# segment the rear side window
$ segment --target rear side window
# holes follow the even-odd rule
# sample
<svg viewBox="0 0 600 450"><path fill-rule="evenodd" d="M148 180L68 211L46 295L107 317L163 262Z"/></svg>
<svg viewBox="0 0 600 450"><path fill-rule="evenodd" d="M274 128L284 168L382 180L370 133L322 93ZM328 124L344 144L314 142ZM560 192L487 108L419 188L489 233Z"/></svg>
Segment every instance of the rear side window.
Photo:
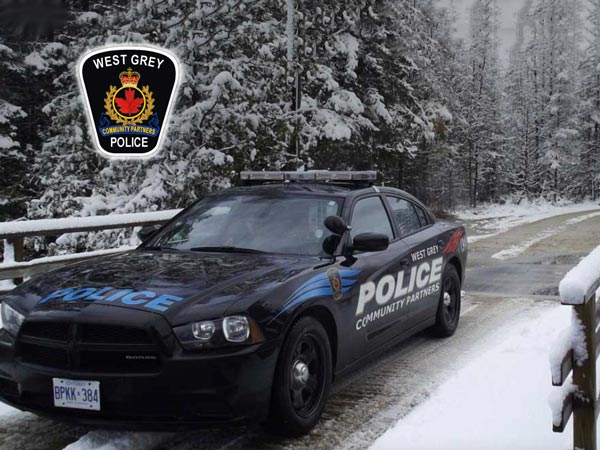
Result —
<svg viewBox="0 0 600 450"><path fill-rule="evenodd" d="M421 224L415 208L411 202L397 197L387 197L388 201L393 212L393 215L402 236L406 236L414 233L421 228Z"/></svg>
<svg viewBox="0 0 600 450"><path fill-rule="evenodd" d="M422 208L416 205L414 205L416 211L420 221L422 227L429 225L429 221L425 213Z"/></svg>
<svg viewBox="0 0 600 450"><path fill-rule="evenodd" d="M369 197L358 201L354 207L351 223L352 228L351 235L353 237L363 233L379 233L387 235L392 241L393 233L391 224L383 203L381 198L377 197Z"/></svg>

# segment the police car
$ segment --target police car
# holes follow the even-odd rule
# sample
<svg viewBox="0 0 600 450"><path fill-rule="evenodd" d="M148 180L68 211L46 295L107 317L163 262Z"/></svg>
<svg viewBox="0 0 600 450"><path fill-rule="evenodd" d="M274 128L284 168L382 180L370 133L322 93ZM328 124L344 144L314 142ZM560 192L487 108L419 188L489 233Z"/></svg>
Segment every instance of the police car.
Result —
<svg viewBox="0 0 600 450"><path fill-rule="evenodd" d="M458 328L461 304L461 290L467 259L467 244L464 227L436 219L420 201L398 189L375 186L376 172L246 172L241 174L245 185L206 195L158 229L142 229L143 243L135 250L85 261L34 277L2 297L3 326L0 332L0 399L14 407L58 419L87 424L125 428L176 427L254 422L265 423L278 433L292 436L307 433L318 422L333 381L376 354L421 330L429 329L437 336L448 337Z"/></svg>

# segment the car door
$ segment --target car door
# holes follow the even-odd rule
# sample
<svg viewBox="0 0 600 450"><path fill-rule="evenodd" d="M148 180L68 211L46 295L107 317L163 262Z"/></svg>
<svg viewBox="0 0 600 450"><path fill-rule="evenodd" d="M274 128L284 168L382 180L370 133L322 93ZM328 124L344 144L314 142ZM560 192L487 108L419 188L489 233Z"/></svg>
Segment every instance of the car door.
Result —
<svg viewBox="0 0 600 450"><path fill-rule="evenodd" d="M392 338L404 327L407 320L406 309L396 301L396 282L398 275L408 263L408 246L397 237L383 199L379 194L356 198L350 214L350 239L362 233L381 233L389 236L391 242L387 250L376 252L355 252L352 256L353 261L352 268L361 271L359 289L354 289L353 304L347 318L352 324L354 336L358 338L353 340L365 353L371 351Z"/></svg>
<svg viewBox="0 0 600 450"><path fill-rule="evenodd" d="M386 198L401 238L409 249L410 269L407 274L408 279L406 283L407 288L406 299L408 310L408 320L410 327L415 327L435 316L439 299L444 260L442 250L435 228L428 217L419 205L409 199L387 194Z"/></svg>

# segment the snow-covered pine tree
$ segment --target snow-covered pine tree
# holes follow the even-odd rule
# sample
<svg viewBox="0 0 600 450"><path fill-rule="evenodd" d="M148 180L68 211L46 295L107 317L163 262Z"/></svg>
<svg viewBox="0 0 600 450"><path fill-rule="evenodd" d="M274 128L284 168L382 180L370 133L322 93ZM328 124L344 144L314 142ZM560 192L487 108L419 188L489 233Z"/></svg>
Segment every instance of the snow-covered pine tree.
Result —
<svg viewBox="0 0 600 450"><path fill-rule="evenodd" d="M600 0L590 0L588 18L590 26L589 30L588 45L585 51L580 70L582 79L579 95L580 100L579 107L579 114L582 143L581 154L575 170L573 176L571 193L578 198L588 197L594 200L600 198Z"/></svg>
<svg viewBox="0 0 600 450"><path fill-rule="evenodd" d="M468 123L467 142L468 147L467 170L470 204L475 207L479 200L497 200L500 180L499 169L503 157L501 149L503 140L499 114L500 96L499 88L500 70L498 60L498 8L496 0L476 0L471 9L471 33L468 54L470 71L469 78L471 84L466 94L465 102L467 102L466 119Z"/></svg>
<svg viewBox="0 0 600 450"><path fill-rule="evenodd" d="M506 145L508 158L508 169L506 174L511 193L515 195L517 202L530 197L535 193L542 191L539 184L540 162L533 150L533 91L531 81L532 75L528 66L526 34L529 30L528 20L530 16L533 0L529 0L522 6L517 18L517 38L511 53L504 86L504 97L502 105L502 112L505 119L505 124L507 135Z"/></svg>
<svg viewBox="0 0 600 450"><path fill-rule="evenodd" d="M434 124L435 135L426 147L429 151L421 152L429 155L423 159L425 164L418 168L417 173L428 174L426 183L422 183L422 188L415 193L427 200L429 204L438 209L454 209L456 203L462 199L468 191L464 169L466 132L465 105L466 94L470 87L464 42L453 38L457 21L456 12L452 6L445 9L437 8L436 2L423 0L420 4L427 18L427 36L434 45L430 45L428 51L425 55L432 63L425 65L422 75L427 81L422 88L429 92L427 100L427 109ZM422 158L417 157L415 163Z"/></svg>
<svg viewBox="0 0 600 450"><path fill-rule="evenodd" d="M570 177L569 166L574 163L574 156L578 154L578 133L574 121L576 110L577 70L580 60L579 37L579 0L537 0L533 5L528 16L529 30L529 39L524 47L527 71L525 78L530 110L528 155L535 169L533 185L539 189L531 193L556 200L563 192Z"/></svg>
<svg viewBox="0 0 600 450"><path fill-rule="evenodd" d="M0 221L18 217L23 213L20 209L21 199L28 190L26 173L29 153L25 144L21 144L18 129L26 115L21 106L18 105L14 87L23 82L23 68L19 66L15 52L10 48L0 42L0 89L0 181Z"/></svg>

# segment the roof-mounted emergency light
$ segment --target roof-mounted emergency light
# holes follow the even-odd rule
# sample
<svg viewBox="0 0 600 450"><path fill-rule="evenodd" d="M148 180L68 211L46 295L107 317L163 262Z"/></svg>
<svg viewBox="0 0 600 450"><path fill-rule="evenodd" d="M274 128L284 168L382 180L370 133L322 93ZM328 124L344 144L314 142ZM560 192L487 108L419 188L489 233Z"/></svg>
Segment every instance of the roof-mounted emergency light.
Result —
<svg viewBox="0 0 600 450"><path fill-rule="evenodd" d="M338 171L316 170L303 172L287 171L247 171L241 172L241 180L245 182L293 181L316 182L375 182L377 178L377 171Z"/></svg>

